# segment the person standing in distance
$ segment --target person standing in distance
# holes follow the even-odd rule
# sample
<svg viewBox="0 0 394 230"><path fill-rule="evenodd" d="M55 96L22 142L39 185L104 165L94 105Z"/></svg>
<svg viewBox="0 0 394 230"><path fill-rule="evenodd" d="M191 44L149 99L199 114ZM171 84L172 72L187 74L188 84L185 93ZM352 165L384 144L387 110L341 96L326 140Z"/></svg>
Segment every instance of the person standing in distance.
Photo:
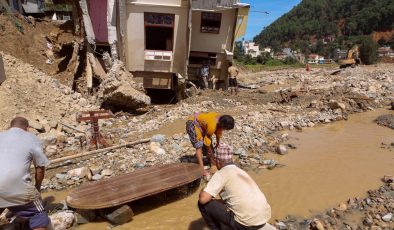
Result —
<svg viewBox="0 0 394 230"><path fill-rule="evenodd" d="M235 67L231 61L229 64L228 72L229 78L229 83L230 93L232 94L234 93L236 95L238 91L238 88L237 77L239 73L239 72L238 68Z"/></svg>

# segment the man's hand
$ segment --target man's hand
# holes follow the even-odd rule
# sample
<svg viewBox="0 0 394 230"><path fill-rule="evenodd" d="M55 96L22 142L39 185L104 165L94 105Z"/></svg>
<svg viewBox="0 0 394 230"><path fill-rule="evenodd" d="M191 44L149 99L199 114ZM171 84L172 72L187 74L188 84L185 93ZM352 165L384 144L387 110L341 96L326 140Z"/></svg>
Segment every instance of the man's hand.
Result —
<svg viewBox="0 0 394 230"><path fill-rule="evenodd" d="M41 189L41 185L45 175L45 167L43 166L37 166L35 169L35 186L36 188L40 193Z"/></svg>

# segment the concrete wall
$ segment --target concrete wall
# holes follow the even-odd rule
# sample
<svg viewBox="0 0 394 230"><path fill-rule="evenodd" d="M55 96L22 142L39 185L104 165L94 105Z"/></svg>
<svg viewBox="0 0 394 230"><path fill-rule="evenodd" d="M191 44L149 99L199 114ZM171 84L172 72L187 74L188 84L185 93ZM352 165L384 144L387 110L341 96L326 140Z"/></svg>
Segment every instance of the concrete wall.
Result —
<svg viewBox="0 0 394 230"><path fill-rule="evenodd" d="M93 28L93 29L95 36L96 42L101 43L107 43L108 41L108 36L107 15L107 0L89 0L88 3L89 13Z"/></svg>
<svg viewBox="0 0 394 230"><path fill-rule="evenodd" d="M218 13L222 13L222 17L220 30L219 34L209 33L201 33L200 29L201 27L201 11L193 11L192 16L192 24L191 47L191 51L210 52L220 53L224 52L224 49L231 51L234 33L234 25L235 19L236 9L228 9L230 10L217 11Z"/></svg>
<svg viewBox="0 0 394 230"><path fill-rule="evenodd" d="M187 37L186 33L187 29L187 19L188 9L187 4L184 5L185 0L152 0L148 1L136 0L132 0L126 2L126 45L126 65L129 71L154 71L179 73L184 77L186 75L185 68L187 56ZM164 13L173 14L175 15L173 48L173 61L145 61L145 39L144 16L144 12ZM173 4L175 6L163 6L165 2Z"/></svg>
<svg viewBox="0 0 394 230"><path fill-rule="evenodd" d="M148 5L165 6L187 6L188 4L188 0L129 0L126 2L134 4Z"/></svg>

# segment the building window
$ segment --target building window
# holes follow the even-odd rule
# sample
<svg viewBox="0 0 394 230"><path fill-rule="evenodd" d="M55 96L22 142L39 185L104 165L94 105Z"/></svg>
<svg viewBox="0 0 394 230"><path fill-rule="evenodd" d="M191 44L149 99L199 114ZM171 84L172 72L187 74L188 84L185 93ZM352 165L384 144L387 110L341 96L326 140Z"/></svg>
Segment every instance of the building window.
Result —
<svg viewBox="0 0 394 230"><path fill-rule="evenodd" d="M212 33L219 34L220 30L222 14L220 13L202 12L201 19L201 32L204 33Z"/></svg>
<svg viewBox="0 0 394 230"><path fill-rule="evenodd" d="M173 14L149 13L145 13L145 49L148 50L173 51L174 24L174 18L175 18Z"/></svg>

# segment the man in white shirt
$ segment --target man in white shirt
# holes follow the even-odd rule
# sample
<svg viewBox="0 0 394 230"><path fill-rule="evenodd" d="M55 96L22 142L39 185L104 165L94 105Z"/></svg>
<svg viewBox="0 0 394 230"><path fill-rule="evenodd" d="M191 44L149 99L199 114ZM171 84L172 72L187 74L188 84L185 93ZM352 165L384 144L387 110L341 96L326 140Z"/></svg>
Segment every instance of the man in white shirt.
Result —
<svg viewBox="0 0 394 230"><path fill-rule="evenodd" d="M267 223L271 216L271 208L264 195L251 177L244 171L236 166L232 160L232 151L231 147L221 142L214 155L218 171L212 177L205 188L200 192L198 206L203 217L208 226L211 230L222 229L251 230L271 230L276 228ZM213 199L220 194L221 200Z"/></svg>
<svg viewBox="0 0 394 230"><path fill-rule="evenodd" d="M48 215L45 211L40 198L40 191L41 185L45 172L45 167L48 166L49 162L43 151L42 144L40 140L34 135L28 132L29 123L24 117L16 117L11 122L11 128L6 131L0 133L0 214L6 207L15 215L24 219L28 220L30 229L37 230L45 230L50 222ZM35 185L30 174L30 166L33 161L35 169Z"/></svg>

